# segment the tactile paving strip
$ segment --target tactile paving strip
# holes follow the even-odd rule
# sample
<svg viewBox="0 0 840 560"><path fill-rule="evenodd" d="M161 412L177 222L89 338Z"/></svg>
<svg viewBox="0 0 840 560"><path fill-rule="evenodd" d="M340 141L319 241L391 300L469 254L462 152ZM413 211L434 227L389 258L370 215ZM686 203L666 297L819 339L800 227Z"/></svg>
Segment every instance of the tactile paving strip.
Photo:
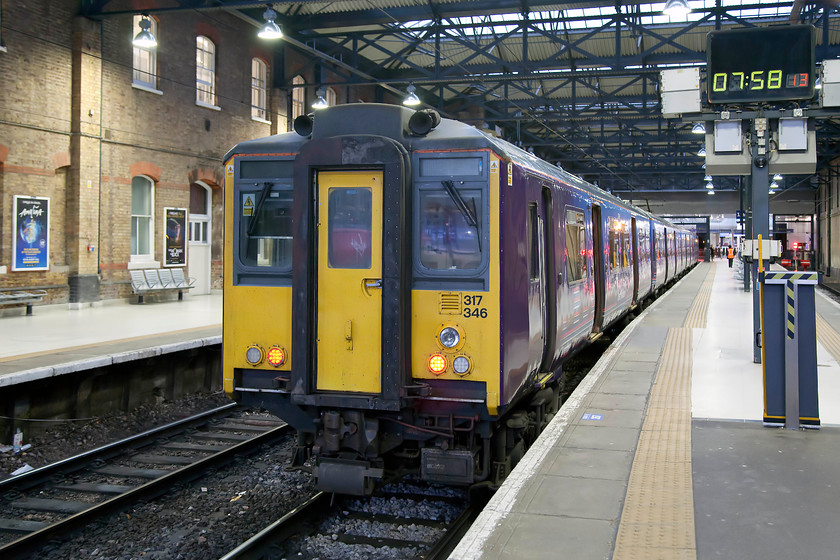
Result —
<svg viewBox="0 0 840 560"><path fill-rule="evenodd" d="M707 274L695 299L687 315L684 323L684 327L689 328L706 328L708 311L714 281L716 265L713 261L708 268Z"/></svg>
<svg viewBox="0 0 840 560"><path fill-rule="evenodd" d="M818 340L834 358L838 362L840 362L840 335L819 314L816 314L816 331Z"/></svg>
<svg viewBox="0 0 840 560"><path fill-rule="evenodd" d="M696 560L696 549L691 452L691 328L687 319L685 328L677 328L669 330L635 455L617 536L613 560ZM697 313L705 326L705 310ZM708 276L703 288L707 284L712 288Z"/></svg>

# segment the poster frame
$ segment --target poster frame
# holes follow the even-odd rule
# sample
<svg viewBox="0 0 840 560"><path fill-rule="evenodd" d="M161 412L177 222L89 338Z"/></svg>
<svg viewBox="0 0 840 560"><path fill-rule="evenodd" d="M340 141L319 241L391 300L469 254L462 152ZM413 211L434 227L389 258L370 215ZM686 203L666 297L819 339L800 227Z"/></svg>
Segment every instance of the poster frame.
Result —
<svg viewBox="0 0 840 560"><path fill-rule="evenodd" d="M185 267L187 264L187 244L189 217L189 213L187 208L172 207L164 207L163 228L162 227L163 249L163 266L168 268L179 267ZM168 227L170 219L175 220L181 227L180 242L170 242L168 235L169 231ZM173 250L180 249L179 256L173 256Z"/></svg>
<svg viewBox="0 0 840 560"><path fill-rule="evenodd" d="M50 213L49 208L50 198L25 195L14 195L12 210L12 263L11 270L15 272L34 271L48 271L50 264ZM18 242L21 241L19 229L21 214L21 208L19 204L25 201L38 201L44 204L43 216L39 215L39 224L41 232L37 234L36 240L41 247L37 254L39 255L39 261L43 260L43 266L25 266L23 249Z"/></svg>

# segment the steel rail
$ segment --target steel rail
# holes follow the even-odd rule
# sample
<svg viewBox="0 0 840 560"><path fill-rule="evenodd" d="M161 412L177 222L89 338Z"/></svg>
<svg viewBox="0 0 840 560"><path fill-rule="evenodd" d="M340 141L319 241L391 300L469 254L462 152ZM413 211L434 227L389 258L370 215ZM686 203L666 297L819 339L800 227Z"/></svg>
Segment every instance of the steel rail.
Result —
<svg viewBox="0 0 840 560"><path fill-rule="evenodd" d="M308 500L279 519L225 555L219 560L257 560L263 557L263 553L275 543L286 540L291 537L302 522L310 519L320 514L325 506L329 506L330 493L318 492Z"/></svg>
<svg viewBox="0 0 840 560"><path fill-rule="evenodd" d="M176 485L191 482L211 470L233 461L240 455L252 453L258 450L260 446L274 443L285 436L292 428L287 424L268 431L213 455L186 466L81 512L16 540L0 548L0 558L8 560L28 558L33 553L43 548L48 541L83 528L99 518L122 510L142 500L154 499Z"/></svg>
<svg viewBox="0 0 840 560"><path fill-rule="evenodd" d="M21 491L43 483L60 473L73 472L82 468L95 461L109 459L122 453L124 449L142 445L147 441L169 436L174 433L181 432L192 424L202 424L217 416L223 416L240 406L236 403L231 403L221 407L197 414L193 416L164 425L62 460L16 476L0 480L0 496L14 490Z"/></svg>

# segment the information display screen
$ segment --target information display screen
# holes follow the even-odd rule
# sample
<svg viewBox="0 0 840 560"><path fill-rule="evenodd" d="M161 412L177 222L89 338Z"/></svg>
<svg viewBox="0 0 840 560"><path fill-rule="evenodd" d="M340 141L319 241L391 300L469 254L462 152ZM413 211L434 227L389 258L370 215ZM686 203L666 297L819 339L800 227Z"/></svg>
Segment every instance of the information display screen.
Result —
<svg viewBox="0 0 840 560"><path fill-rule="evenodd" d="M710 32L707 37L707 87L709 103L767 102L808 99L814 96L815 62L815 28L810 25L787 25L778 27L742 29Z"/></svg>

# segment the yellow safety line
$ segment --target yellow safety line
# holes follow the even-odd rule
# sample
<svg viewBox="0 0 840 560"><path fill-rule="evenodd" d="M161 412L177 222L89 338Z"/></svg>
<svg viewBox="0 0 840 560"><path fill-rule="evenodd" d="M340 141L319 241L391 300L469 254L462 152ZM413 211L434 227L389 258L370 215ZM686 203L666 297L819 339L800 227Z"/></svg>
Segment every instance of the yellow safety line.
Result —
<svg viewBox="0 0 840 560"><path fill-rule="evenodd" d="M708 311L714 279L714 272L716 269L716 263L712 262L708 269L707 274L695 299L685 319L684 327L689 328L706 328Z"/></svg>
<svg viewBox="0 0 840 560"><path fill-rule="evenodd" d="M671 328L668 334L636 451L618 531L613 560L654 560L658 559L697 560L696 548L691 450L691 371L692 355L691 346L692 330L688 328Z"/></svg>
<svg viewBox="0 0 840 560"><path fill-rule="evenodd" d="M133 337L109 340L104 340L99 342L76 346L60 347L48 350L11 356L0 358L1 363L42 356L55 354L59 352L64 352L73 351L97 347L101 346L142 340L165 336L181 334L215 328L216 329L221 329L222 323L213 325L209 325L178 330L161 332L157 333Z"/></svg>

